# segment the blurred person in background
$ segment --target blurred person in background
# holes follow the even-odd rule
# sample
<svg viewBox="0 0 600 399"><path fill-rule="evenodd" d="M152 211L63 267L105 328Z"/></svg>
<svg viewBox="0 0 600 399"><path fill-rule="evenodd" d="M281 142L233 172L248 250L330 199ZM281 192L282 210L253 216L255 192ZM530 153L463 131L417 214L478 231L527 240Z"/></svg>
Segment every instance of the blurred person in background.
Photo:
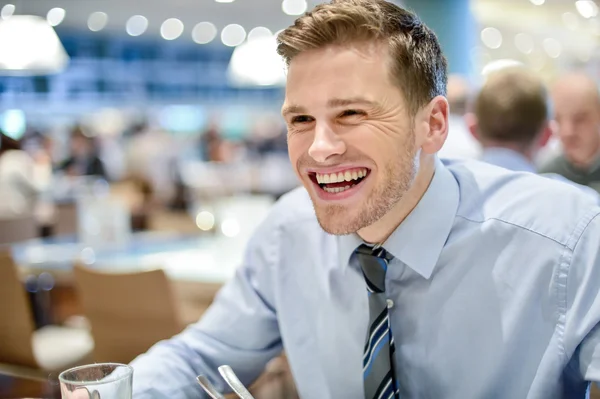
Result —
<svg viewBox="0 0 600 399"><path fill-rule="evenodd" d="M82 127L77 126L71 130L70 139L70 155L58 168L69 176L96 176L108 180L108 177L103 163L99 156L99 150L94 139L84 134Z"/></svg>
<svg viewBox="0 0 600 399"><path fill-rule="evenodd" d="M146 120L133 126L130 132L129 139L126 145L126 176L137 182L151 192L152 202L161 205L166 205L172 200L175 193L176 167L177 156L175 143L170 134L159 128L151 126Z"/></svg>
<svg viewBox="0 0 600 399"><path fill-rule="evenodd" d="M560 78L554 85L551 92L558 131L558 135L561 141L562 153L541 167L539 172L546 173L557 173L576 183L588 186L600 192L600 96L597 84L590 76L582 73L571 73Z"/></svg>
<svg viewBox="0 0 600 399"><path fill-rule="evenodd" d="M474 101L474 113L466 116L472 136L481 142L483 150L481 161L514 171L536 173L534 162L539 151L547 144L553 133L551 126L551 109L546 86L536 73L523 67L510 67L493 73L489 76ZM577 184L558 174L546 173L542 175L576 186L598 200L598 193L589 187Z"/></svg>
<svg viewBox="0 0 600 399"><path fill-rule="evenodd" d="M37 163L28 153L21 149L20 142L0 132L0 215L5 216L35 213L38 199L42 193L50 184L51 166L48 159L39 159Z"/></svg>
<svg viewBox="0 0 600 399"><path fill-rule="evenodd" d="M474 101L473 113L466 116L471 134L481 143L483 149L481 157L482 161L514 171L535 173L535 167L532 162L538 150L546 144L552 134L550 126L547 90L543 82L532 72L524 68L513 67L492 73L487 79Z"/></svg>
<svg viewBox="0 0 600 399"><path fill-rule="evenodd" d="M285 350L301 399L445 398L584 398L590 381L600 381L600 300L600 207L580 190L528 173L517 173L476 162L441 162L437 155L448 134L448 103L445 97L447 64L436 35L413 14L385 0L336 0L316 7L278 35L278 52L289 66L282 114L288 126L289 159L304 187L284 196L252 236L236 274L221 290L201 320L169 340L162 341L132 362L134 399L198 398L197 375L204 374L222 390L225 385L216 368L228 364L247 385L260 375L268 362Z"/></svg>
<svg viewBox="0 0 600 399"><path fill-rule="evenodd" d="M204 131L200 136L200 146L202 159L206 162L227 162L231 159L230 152L229 143L223 139L220 127L217 120L213 118Z"/></svg>
<svg viewBox="0 0 600 399"><path fill-rule="evenodd" d="M479 157L481 152L480 144L470 135L465 119L471 90L469 82L463 77L458 75L450 75L448 79L447 96L450 108L448 137L442 148L438 154L440 158L453 159L475 159Z"/></svg>

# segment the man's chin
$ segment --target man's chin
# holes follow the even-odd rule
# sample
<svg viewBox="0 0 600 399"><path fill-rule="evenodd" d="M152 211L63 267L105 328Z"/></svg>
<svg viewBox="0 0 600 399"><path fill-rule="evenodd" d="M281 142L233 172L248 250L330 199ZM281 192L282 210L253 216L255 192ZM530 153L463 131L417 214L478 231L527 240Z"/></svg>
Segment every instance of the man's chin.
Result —
<svg viewBox="0 0 600 399"><path fill-rule="evenodd" d="M341 205L330 205L324 206L315 204L315 211L318 222L322 229L329 234L336 235L345 235L355 233L362 228L357 221L357 219L354 212Z"/></svg>

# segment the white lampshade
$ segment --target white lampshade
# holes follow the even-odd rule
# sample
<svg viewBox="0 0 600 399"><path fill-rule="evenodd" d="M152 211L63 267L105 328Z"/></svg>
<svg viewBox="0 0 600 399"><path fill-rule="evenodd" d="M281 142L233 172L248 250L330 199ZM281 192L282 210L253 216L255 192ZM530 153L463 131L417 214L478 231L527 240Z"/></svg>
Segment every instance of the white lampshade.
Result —
<svg viewBox="0 0 600 399"><path fill-rule="evenodd" d="M14 15L7 19L0 21L0 75L40 75L57 73L61 71L67 66L69 58L55 31L46 20L38 16L20 15Z"/></svg>
<svg viewBox="0 0 600 399"><path fill-rule="evenodd" d="M248 41L241 45L235 48L228 69L228 76L229 80L232 85L241 87L248 86L280 86L285 85L286 79L286 69L285 62L276 52L277 44L274 36L268 37L261 37Z"/></svg>

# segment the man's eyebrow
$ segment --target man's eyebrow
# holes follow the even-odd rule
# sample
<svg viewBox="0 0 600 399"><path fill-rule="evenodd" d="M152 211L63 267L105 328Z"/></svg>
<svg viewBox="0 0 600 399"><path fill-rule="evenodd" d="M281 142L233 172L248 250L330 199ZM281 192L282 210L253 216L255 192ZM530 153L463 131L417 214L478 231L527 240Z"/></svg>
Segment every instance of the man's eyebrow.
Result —
<svg viewBox="0 0 600 399"><path fill-rule="evenodd" d="M367 105L376 107L380 105L377 102L369 100L365 98L361 97L353 97L351 98L336 98L332 99L327 102L327 107L332 108L341 107L353 105ZM282 115L285 116L289 114L299 114L308 113L307 109L299 105L291 104L286 106L282 110Z"/></svg>
<svg viewBox="0 0 600 399"><path fill-rule="evenodd" d="M301 106L292 104L292 105L285 106L282 111L282 115L285 116L292 113L296 114L305 113L307 112L305 108Z"/></svg>
<svg viewBox="0 0 600 399"><path fill-rule="evenodd" d="M352 105L364 105L377 106L378 103L367 99L362 97L353 97L351 98L335 98L328 101L327 105L332 108L336 107L340 107Z"/></svg>

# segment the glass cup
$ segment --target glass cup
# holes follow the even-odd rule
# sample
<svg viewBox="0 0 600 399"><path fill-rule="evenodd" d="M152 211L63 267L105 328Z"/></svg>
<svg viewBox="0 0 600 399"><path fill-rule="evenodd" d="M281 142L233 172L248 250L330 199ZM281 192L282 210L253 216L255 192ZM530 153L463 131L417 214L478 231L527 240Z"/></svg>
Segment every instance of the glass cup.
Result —
<svg viewBox="0 0 600 399"><path fill-rule="evenodd" d="M62 399L132 399L132 389L133 369L128 365L113 363L104 363L102 364L94 364L76 367L62 372L59 376L61 395Z"/></svg>

